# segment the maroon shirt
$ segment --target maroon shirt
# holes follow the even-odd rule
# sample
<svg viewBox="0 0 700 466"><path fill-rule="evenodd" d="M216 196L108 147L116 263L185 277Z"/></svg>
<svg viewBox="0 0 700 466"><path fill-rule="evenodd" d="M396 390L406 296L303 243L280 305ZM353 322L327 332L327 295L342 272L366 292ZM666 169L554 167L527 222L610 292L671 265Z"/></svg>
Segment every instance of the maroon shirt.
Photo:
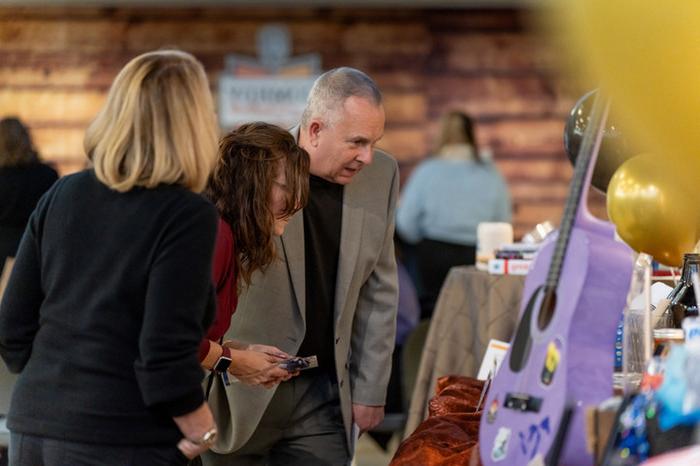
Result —
<svg viewBox="0 0 700 466"><path fill-rule="evenodd" d="M212 274L217 296L217 306L215 318L199 348L199 361L203 361L210 349L210 341L218 342L224 335L229 328L232 316L237 306L238 300L237 284L238 272L235 266L234 256L235 252L232 230L226 221L219 219L213 262Z"/></svg>

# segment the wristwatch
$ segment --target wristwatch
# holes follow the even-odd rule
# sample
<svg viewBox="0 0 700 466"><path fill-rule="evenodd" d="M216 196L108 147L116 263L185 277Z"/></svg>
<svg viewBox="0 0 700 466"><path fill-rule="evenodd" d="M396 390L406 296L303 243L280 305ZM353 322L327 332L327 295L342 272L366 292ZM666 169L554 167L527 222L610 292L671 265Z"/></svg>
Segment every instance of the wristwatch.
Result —
<svg viewBox="0 0 700 466"><path fill-rule="evenodd" d="M222 347L222 354L214 365L212 371L219 373L225 373L230 366L232 361L230 348L226 347Z"/></svg>
<svg viewBox="0 0 700 466"><path fill-rule="evenodd" d="M217 435L217 431L216 427L213 427L203 434L198 440L194 440L188 439L190 442L196 445L209 447L213 446L216 440Z"/></svg>

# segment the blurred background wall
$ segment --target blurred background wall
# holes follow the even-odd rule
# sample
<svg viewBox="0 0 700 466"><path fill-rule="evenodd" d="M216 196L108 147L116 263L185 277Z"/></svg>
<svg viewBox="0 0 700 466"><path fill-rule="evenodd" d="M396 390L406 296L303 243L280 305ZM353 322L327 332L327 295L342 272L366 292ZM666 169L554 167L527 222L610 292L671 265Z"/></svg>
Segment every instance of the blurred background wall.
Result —
<svg viewBox="0 0 700 466"><path fill-rule="evenodd" d="M496 9L357 8L337 7L271 8L214 6L193 8L65 7L0 7L0 117L15 115L28 122L41 155L65 175L84 167L83 132L104 101L106 92L118 69L137 53L172 45L195 54L207 68L214 92L227 53L256 56L255 33L263 24L280 23L290 28L293 54L320 53L324 70L343 65L358 67L373 76L385 93L387 117L386 133L380 145L398 158L404 179L414 165L430 152L441 113L458 108L476 117L478 142L492 150L497 165L506 178L514 200L514 226L517 238L541 220L559 221L572 171L563 149L562 134L566 116L580 93L556 70L556 49L527 30L525 11L516 8ZM600 198L594 200L594 212L605 210Z"/></svg>

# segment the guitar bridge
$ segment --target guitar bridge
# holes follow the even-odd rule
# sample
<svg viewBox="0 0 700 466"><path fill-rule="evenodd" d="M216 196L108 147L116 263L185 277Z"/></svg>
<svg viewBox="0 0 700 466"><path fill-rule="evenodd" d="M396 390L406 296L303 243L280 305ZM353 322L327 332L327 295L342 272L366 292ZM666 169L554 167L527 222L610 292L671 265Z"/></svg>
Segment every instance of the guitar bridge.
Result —
<svg viewBox="0 0 700 466"><path fill-rule="evenodd" d="M536 413L539 412L542 404L542 398L538 398L524 393L507 393L504 403L504 407L512 410L524 412L532 412Z"/></svg>

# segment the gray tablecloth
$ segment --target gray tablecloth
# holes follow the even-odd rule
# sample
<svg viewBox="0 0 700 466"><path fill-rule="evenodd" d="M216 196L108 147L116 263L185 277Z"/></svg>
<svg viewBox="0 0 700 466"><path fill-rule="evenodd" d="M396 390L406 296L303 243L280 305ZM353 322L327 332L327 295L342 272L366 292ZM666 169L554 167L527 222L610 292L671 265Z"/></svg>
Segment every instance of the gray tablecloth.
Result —
<svg viewBox="0 0 700 466"><path fill-rule="evenodd" d="M477 270L473 267L456 267L451 269L442 288L434 313L423 352L409 411L405 432L407 438L426 417L428 400L434 395L437 378L446 375L460 375L476 377L482 359L490 339L509 341L515 328L524 280L524 276L493 275Z"/></svg>

